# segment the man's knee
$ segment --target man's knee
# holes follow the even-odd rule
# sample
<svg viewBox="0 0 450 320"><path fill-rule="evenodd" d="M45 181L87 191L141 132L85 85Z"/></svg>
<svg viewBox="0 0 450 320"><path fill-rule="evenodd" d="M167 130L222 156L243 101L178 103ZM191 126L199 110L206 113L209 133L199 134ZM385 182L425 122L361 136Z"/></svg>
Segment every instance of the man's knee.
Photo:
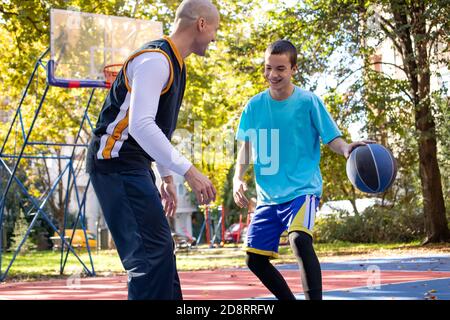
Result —
<svg viewBox="0 0 450 320"><path fill-rule="evenodd" d="M149 266L151 265L146 262L142 261L143 262L138 262L127 264L129 263L124 263L124 266L128 276L128 282L132 281L130 280L141 278L146 276L149 275L151 267Z"/></svg>
<svg viewBox="0 0 450 320"><path fill-rule="evenodd" d="M294 231L289 233L289 240L291 244L291 246L293 246L300 252L309 250L313 249L313 243L311 235L307 234L306 232L300 231Z"/></svg>
<svg viewBox="0 0 450 320"><path fill-rule="evenodd" d="M269 259L269 257L262 255L249 252L247 252L246 261L246 263L249 268L252 272L258 271L264 268L269 264L270 264Z"/></svg>

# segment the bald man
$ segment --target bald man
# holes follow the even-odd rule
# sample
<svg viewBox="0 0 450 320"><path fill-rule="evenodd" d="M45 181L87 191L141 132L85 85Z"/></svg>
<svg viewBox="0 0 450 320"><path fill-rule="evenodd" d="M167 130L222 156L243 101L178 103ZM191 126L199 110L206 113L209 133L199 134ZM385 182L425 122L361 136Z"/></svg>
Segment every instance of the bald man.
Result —
<svg viewBox="0 0 450 320"><path fill-rule="evenodd" d="M177 9L173 34L145 44L127 59L112 86L101 111L89 148L87 166L91 181L100 203L105 219L113 238L123 265L128 274L128 299L182 299L180 284L176 268L171 231L165 215L171 216L176 212L177 199L172 172L184 176L201 205L215 200L216 191L209 179L205 176L171 145L170 141L175 128L186 84L186 69L184 61L191 53L204 56L208 46L215 39L219 24L219 14L215 6L208 0L184 0ZM162 180L159 193L155 183L155 177L150 166L154 160Z"/></svg>

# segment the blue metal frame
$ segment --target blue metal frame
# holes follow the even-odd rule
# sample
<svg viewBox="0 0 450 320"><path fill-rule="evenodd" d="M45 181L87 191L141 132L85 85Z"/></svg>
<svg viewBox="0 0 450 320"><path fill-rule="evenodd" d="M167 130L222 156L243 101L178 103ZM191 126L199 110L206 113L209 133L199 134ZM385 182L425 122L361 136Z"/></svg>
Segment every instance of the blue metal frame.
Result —
<svg viewBox="0 0 450 320"><path fill-rule="evenodd" d="M205 229L206 224L206 220L204 220L201 227L199 232L196 238L195 244L198 245L201 243L201 238Z"/></svg>
<svg viewBox="0 0 450 320"><path fill-rule="evenodd" d="M86 202L87 194L90 184L89 179L86 188L81 196L78 191L76 173L74 167L75 152L77 148L87 148L87 145L78 143L84 124L88 124L92 131L93 127L88 115L88 110L95 93L95 88L105 88L105 83L100 81L94 82L85 81L81 85L75 86L71 83L64 84L59 79L54 79L54 63L50 60L44 65L43 60L50 50L46 50L38 59L22 95L19 104L0 150L0 167L4 167L9 176L5 189L0 190L0 234L2 234L7 195L12 192L11 187L14 181L19 188L20 194L32 203L32 209L27 212L36 211L28 228L5 271L2 274L2 260L3 254L2 237L0 237L0 281L4 281L17 256L30 233L39 218L43 218L61 239L60 274L63 274L69 253L73 253L82 266L87 275L95 277L95 271L86 229ZM31 141L30 138L45 101L50 86L55 86L72 88L74 87L93 88L90 94L89 99L85 107L76 138L74 143L59 143L44 141ZM51 186L37 198L32 196L17 175L19 166L22 159L56 159L68 161ZM33 118L27 131L22 117L22 107L26 97L29 92L32 81L36 78L40 67L47 70L47 83L38 105L35 110ZM45 205L56 189L66 173L67 175L67 187L65 197L64 222L61 234L45 210ZM86 241L89 258L90 268L83 262L72 246L73 239L78 222L80 221ZM24 149L28 146L50 146L73 147L71 155L56 156L52 154L26 154ZM70 190L74 190L78 207L78 212L70 240L66 240L65 233L69 211L69 199L71 195ZM4 154L5 147L12 138L10 137L15 124L20 124L23 141L18 154ZM12 162L11 169L6 160L7 158Z"/></svg>
<svg viewBox="0 0 450 320"><path fill-rule="evenodd" d="M108 88L106 81L102 80L86 80L64 79L56 78L54 73L55 63L53 60L49 60L47 66L47 81L49 85L58 87L69 88Z"/></svg>
<svg viewBox="0 0 450 320"><path fill-rule="evenodd" d="M200 244L202 240L201 240L206 227L206 223L208 223L210 228L210 239L206 239L206 243L208 244L209 242L209 247L213 247L215 242L218 241L219 245L222 240L221 238L221 234L219 231L220 226L221 228L222 216L219 217L217 224L214 229L210 213L207 220L206 218L203 222L195 242L196 245Z"/></svg>
<svg viewBox="0 0 450 320"><path fill-rule="evenodd" d="M219 232L219 228L221 228L222 217L220 214L220 216L215 229L214 230L214 236L212 238L211 242L211 246L213 246L217 238L218 243L220 244L223 239L222 240L221 232Z"/></svg>

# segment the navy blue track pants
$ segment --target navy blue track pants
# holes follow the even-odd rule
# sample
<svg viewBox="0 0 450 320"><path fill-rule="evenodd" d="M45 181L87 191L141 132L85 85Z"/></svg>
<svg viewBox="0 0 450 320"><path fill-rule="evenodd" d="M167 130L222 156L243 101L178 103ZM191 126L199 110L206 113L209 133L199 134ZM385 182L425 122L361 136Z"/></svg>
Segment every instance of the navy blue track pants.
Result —
<svg viewBox="0 0 450 320"><path fill-rule="evenodd" d="M107 173L90 172L91 181L101 206L106 222L111 233L123 265L128 274L128 300L145 300L149 299L168 300L178 300L182 299L180 283L176 267L171 231L162 206L159 192L155 185L155 176L151 170L138 169L117 173Z"/></svg>

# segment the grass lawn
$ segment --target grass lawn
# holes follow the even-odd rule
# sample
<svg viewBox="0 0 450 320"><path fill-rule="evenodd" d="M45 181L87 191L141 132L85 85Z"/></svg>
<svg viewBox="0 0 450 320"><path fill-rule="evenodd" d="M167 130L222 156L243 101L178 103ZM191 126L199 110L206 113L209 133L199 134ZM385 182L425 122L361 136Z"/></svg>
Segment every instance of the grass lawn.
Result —
<svg viewBox="0 0 450 320"><path fill-rule="evenodd" d="M395 255L446 254L450 253L449 244L420 246L420 242L384 244L360 244L340 242L338 243L315 244L315 248L320 260L339 259L362 257ZM245 254L240 247L232 245L224 248L210 248L202 246L186 251L177 251L177 262L178 270L183 271L213 269L245 266ZM60 252L38 251L36 252L22 253L17 258L9 272L7 281L23 281L53 278L59 278ZM106 276L124 274L121 263L115 250L103 250L98 252L94 250L92 256L97 275ZM63 278L82 271L82 266L71 253L68 259ZM287 263L296 263L289 246L280 246L280 259L272 260L274 264ZM12 256L12 253L4 253L1 270L3 273ZM87 251L80 251L80 257L86 265L90 266Z"/></svg>

